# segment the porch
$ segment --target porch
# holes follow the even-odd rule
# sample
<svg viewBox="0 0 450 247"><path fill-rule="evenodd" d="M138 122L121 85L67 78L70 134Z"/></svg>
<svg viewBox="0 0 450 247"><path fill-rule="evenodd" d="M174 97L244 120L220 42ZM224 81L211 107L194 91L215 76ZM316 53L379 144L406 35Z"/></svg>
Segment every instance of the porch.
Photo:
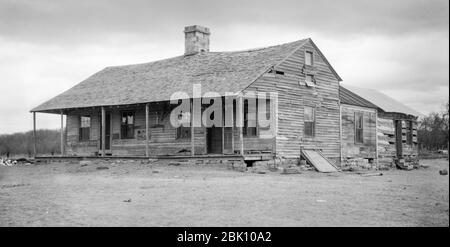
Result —
<svg viewBox="0 0 450 247"><path fill-rule="evenodd" d="M64 109L48 111L43 113L59 114L61 118L61 154L56 157L36 153L36 134L34 142L34 156L38 159L84 159L89 158L146 159L153 158L157 159L216 158L241 158L245 160L263 160L272 159L274 151L273 139L259 138L262 131L258 130L256 136L245 136L243 127L236 127L235 123L230 127L193 127L195 126L174 128L170 122L170 113L173 108L167 101L141 104ZM33 129L36 133L36 112L33 112ZM194 114L191 122L195 122ZM66 122L64 125L64 117L66 117ZM236 117L235 111L232 118Z"/></svg>

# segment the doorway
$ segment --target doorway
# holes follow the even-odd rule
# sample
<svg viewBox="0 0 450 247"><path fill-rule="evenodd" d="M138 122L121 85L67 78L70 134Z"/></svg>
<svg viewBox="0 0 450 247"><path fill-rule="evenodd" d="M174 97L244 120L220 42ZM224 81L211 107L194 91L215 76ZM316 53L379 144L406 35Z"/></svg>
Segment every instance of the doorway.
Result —
<svg viewBox="0 0 450 247"><path fill-rule="evenodd" d="M110 152L111 150L111 115L110 113L106 113L105 116L105 151ZM102 148L102 139L103 141L102 134L103 134L101 121L100 122L100 152ZM101 115L100 114L100 119L101 119Z"/></svg>
<svg viewBox="0 0 450 247"><path fill-rule="evenodd" d="M207 153L210 154L222 154L222 128L214 127L209 127L211 128L207 128L206 138L207 144Z"/></svg>

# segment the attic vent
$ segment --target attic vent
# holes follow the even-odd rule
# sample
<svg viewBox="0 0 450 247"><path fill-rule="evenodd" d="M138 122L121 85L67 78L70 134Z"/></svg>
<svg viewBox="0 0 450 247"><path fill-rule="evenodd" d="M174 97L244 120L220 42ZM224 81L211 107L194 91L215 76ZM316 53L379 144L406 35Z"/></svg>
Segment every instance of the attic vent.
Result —
<svg viewBox="0 0 450 247"><path fill-rule="evenodd" d="M273 69L268 72L270 73L274 73L280 75L284 75L285 73L283 71L273 70Z"/></svg>

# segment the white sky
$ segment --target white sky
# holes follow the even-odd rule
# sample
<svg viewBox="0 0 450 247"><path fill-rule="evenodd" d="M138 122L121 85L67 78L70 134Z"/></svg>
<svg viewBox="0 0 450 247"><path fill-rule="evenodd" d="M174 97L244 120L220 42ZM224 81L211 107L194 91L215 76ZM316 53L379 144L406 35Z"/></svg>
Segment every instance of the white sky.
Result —
<svg viewBox="0 0 450 247"><path fill-rule="evenodd" d="M212 51L239 50L274 45L311 37L343 79L343 84L377 89L399 100L409 106L425 114L434 111L440 111L449 97L449 4L447 0L342 1L255 1L215 1L211 0L187 1L102 1L0 0L0 134L31 130L32 126L30 109L66 90L107 66L148 62L182 54L184 50L183 26L196 24L209 27L212 33L210 47ZM59 128L59 116L38 113L38 128Z"/></svg>

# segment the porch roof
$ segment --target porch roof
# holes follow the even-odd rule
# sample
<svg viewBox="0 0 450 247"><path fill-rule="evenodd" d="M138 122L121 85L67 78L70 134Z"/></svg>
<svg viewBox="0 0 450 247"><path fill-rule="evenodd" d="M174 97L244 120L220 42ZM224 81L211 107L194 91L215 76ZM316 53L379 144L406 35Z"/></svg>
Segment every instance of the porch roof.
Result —
<svg viewBox="0 0 450 247"><path fill-rule="evenodd" d="M278 65L288 56L308 42L310 38L293 42L259 49L230 52L206 52L188 56L180 56L148 63L120 66L108 67L100 71L68 90L31 110L33 112L54 112L58 110L77 108L135 104L170 100L172 93L180 91L192 95L192 84L201 84L203 92L212 91L222 95L226 92L238 93L243 90L273 66Z"/></svg>

